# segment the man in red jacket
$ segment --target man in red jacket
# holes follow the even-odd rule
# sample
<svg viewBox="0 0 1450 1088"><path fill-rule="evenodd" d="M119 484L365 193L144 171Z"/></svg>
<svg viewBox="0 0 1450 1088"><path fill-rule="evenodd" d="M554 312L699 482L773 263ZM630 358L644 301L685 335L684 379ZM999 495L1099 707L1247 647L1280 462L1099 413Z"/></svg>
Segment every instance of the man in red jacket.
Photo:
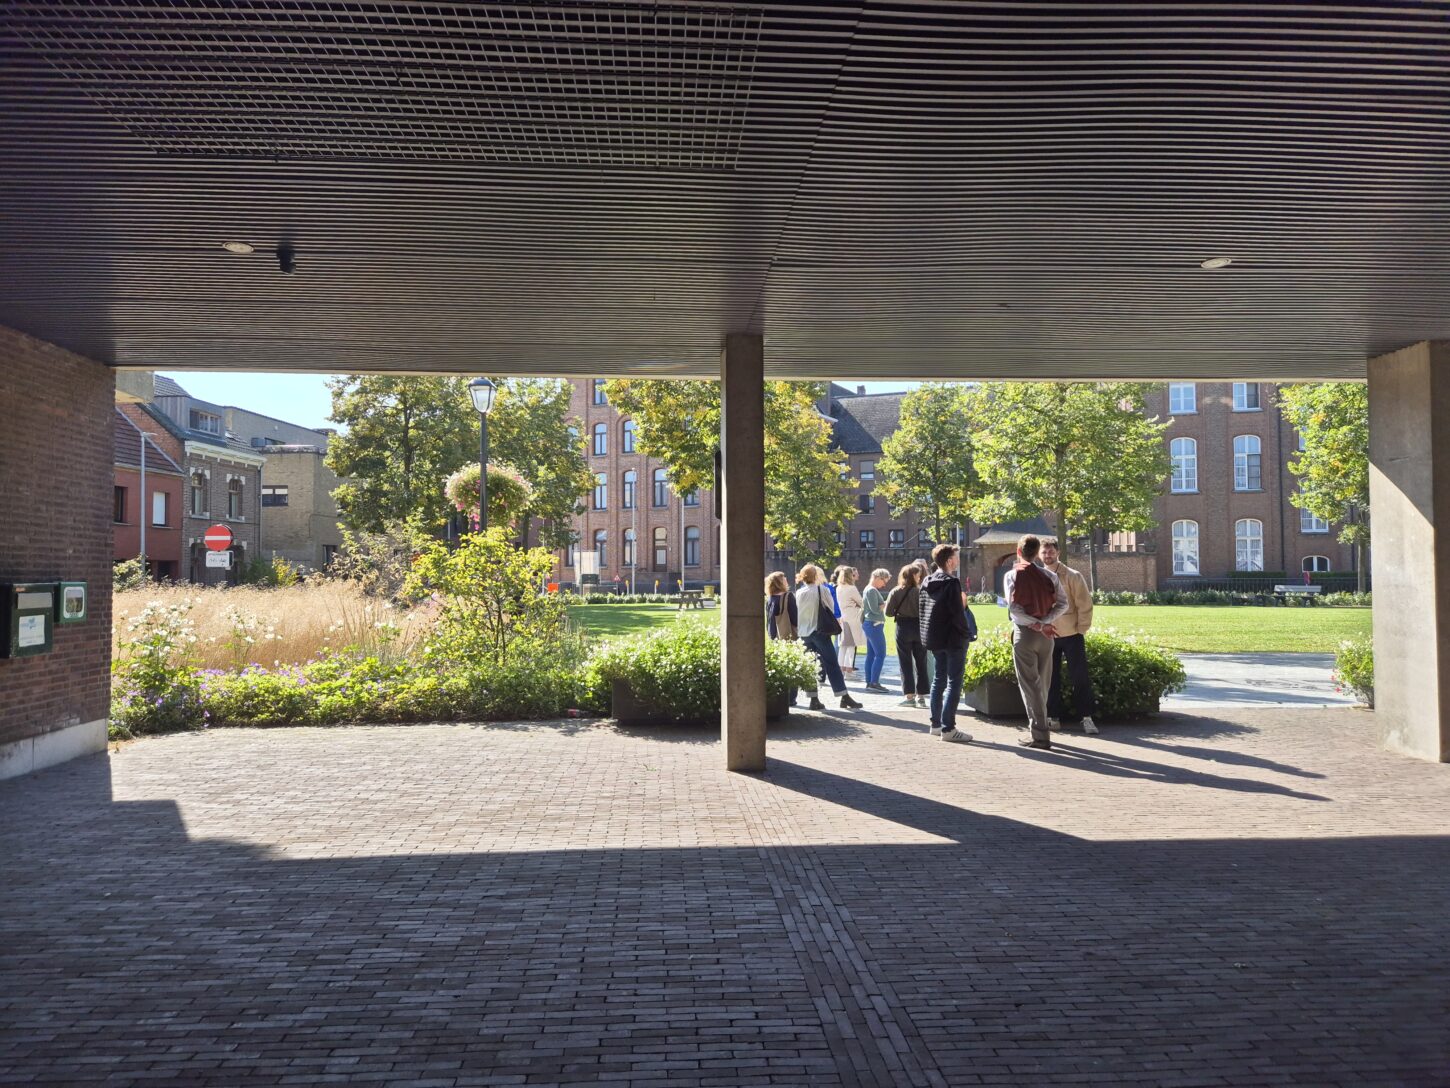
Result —
<svg viewBox="0 0 1450 1088"><path fill-rule="evenodd" d="M1055 630L1052 623L1067 611L1069 604L1066 593L1056 576L1039 564L1041 539L1029 533L1020 539L1017 551L1018 560L1003 582L1012 626L1014 667L1029 721L1029 732L1019 737L1019 743L1032 749L1051 750L1047 708L1047 700L1052 671Z"/></svg>

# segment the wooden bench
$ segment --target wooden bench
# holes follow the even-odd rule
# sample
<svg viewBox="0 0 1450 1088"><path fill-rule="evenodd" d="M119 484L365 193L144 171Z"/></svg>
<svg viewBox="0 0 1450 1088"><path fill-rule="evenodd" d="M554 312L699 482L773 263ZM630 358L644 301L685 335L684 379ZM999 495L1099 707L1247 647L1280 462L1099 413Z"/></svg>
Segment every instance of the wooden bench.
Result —
<svg viewBox="0 0 1450 1088"><path fill-rule="evenodd" d="M1273 587L1274 595L1277 602L1283 604L1289 597L1304 597L1311 600L1323 592L1323 586L1319 585L1287 584L1278 584Z"/></svg>
<svg viewBox="0 0 1450 1088"><path fill-rule="evenodd" d="M682 590L679 595L677 610L704 609L703 590Z"/></svg>

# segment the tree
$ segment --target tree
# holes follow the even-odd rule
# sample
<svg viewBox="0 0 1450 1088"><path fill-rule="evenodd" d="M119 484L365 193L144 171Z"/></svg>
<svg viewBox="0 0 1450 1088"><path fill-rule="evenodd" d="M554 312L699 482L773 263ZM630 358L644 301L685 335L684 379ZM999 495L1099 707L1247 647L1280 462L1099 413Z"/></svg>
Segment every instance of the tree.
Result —
<svg viewBox="0 0 1450 1088"><path fill-rule="evenodd" d="M442 487L444 479L477 453L477 422L462 378L434 376L344 375L328 382L332 397L331 419L344 428L329 443L325 464L345 481L334 493L343 523L353 531L380 532L388 525L417 517L430 526L441 524L449 511Z"/></svg>
<svg viewBox="0 0 1450 1088"><path fill-rule="evenodd" d="M1365 591L1366 553L1370 538L1368 392L1363 382L1288 385L1279 389L1280 410L1285 420L1297 429L1305 447L1287 467L1300 481L1299 491L1290 497L1291 503L1328 522L1342 522L1339 539L1355 548L1359 591Z"/></svg>
<svg viewBox="0 0 1450 1088"><path fill-rule="evenodd" d="M882 442L882 456L876 467L878 481L875 493L889 503L894 518L909 510L932 525L934 541L945 540L947 530L968 520L973 503L981 498L981 481L973 464L971 424L967 386L949 383L927 383L908 393L902 401L899 427Z"/></svg>
<svg viewBox="0 0 1450 1088"><path fill-rule="evenodd" d="M835 534L844 532L852 512L852 481L846 457L832 447L830 422L816 410L815 403L826 392L821 384L771 381L764 388L766 505L764 526L779 548L792 551L799 559L822 559L836 548ZM608 382L604 388L611 405L635 421L638 451L661 461L671 485L679 494L714 485L714 457L719 445L721 414L718 382L704 381L621 379Z"/></svg>
<svg viewBox="0 0 1450 1088"><path fill-rule="evenodd" d="M1144 386L1129 383L987 383L966 394L973 431L973 456L983 490L970 506L974 519L985 523L1050 513L1064 549L1073 533L1098 530L1143 531L1154 526L1153 506L1171 466L1162 437L1169 424L1144 416Z"/></svg>
<svg viewBox="0 0 1450 1088"><path fill-rule="evenodd" d="M574 541L573 519L585 511L581 499L593 487L593 477L588 468L583 437L571 432L570 402L571 388L568 382L549 379L501 379L494 407L489 419L490 463L495 459L516 469L527 485L529 495L522 522L527 540L528 523L533 520L540 522L538 540L546 548L563 548Z"/></svg>

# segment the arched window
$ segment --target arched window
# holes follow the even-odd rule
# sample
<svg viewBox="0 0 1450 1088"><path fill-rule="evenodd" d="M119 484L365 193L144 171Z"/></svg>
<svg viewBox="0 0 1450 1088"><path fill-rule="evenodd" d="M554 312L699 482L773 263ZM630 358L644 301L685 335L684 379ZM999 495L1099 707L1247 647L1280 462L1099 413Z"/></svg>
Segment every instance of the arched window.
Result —
<svg viewBox="0 0 1450 1088"><path fill-rule="evenodd" d="M622 442L621 449L623 453L631 453L635 452L635 446L636 426L634 420L625 420L622 425Z"/></svg>
<svg viewBox="0 0 1450 1088"><path fill-rule="evenodd" d="M562 566L565 568L571 569L577 566L577 543L571 542L565 548Z"/></svg>
<svg viewBox="0 0 1450 1088"><path fill-rule="evenodd" d="M630 470L623 473L622 482L622 508L626 510L634 509L636 503L637 475L635 471Z"/></svg>
<svg viewBox="0 0 1450 1088"><path fill-rule="evenodd" d="M1172 524L1172 558L1174 575L1196 576L1200 573L1199 556L1199 527L1197 522L1190 520L1178 520Z"/></svg>
<svg viewBox="0 0 1450 1088"><path fill-rule="evenodd" d="M598 473L595 477L595 485L593 491L593 510L607 510L607 477L605 473Z"/></svg>
<svg viewBox="0 0 1450 1088"><path fill-rule="evenodd" d="M605 456L607 452L607 423L596 423L593 429L593 443L592 452L594 456Z"/></svg>
<svg viewBox="0 0 1450 1088"><path fill-rule="evenodd" d="M207 502L208 484L208 479L205 473L201 471L197 471L192 474L190 481L190 511L192 515L204 517L209 515L209 506Z"/></svg>
<svg viewBox="0 0 1450 1088"><path fill-rule="evenodd" d="M687 526L684 533L684 565L689 566L700 566L700 559L701 535L698 526Z"/></svg>
<svg viewBox="0 0 1450 1088"><path fill-rule="evenodd" d="M1254 435L1240 435L1233 439L1234 459L1234 489L1238 491L1256 491L1262 489L1261 446L1260 439Z"/></svg>
<svg viewBox="0 0 1450 1088"><path fill-rule="evenodd" d="M653 568L657 571L664 571L668 569L668 563L667 530L662 527L656 527L653 532Z"/></svg>
<svg viewBox="0 0 1450 1088"><path fill-rule="evenodd" d="M1240 571L1263 571L1263 523L1256 519L1241 519L1236 522L1235 531L1235 570Z"/></svg>
<svg viewBox="0 0 1450 1088"><path fill-rule="evenodd" d="M653 471L653 486L652 505L657 508L664 508L668 503L667 478L666 469L658 468Z"/></svg>
<svg viewBox="0 0 1450 1088"><path fill-rule="evenodd" d="M1302 560L1301 566L1302 572L1313 573L1327 573L1331 571L1331 564L1328 557L1320 555L1309 555Z"/></svg>
<svg viewBox="0 0 1450 1088"><path fill-rule="evenodd" d="M1197 442L1193 438L1174 438L1170 444L1172 466L1171 491L1176 493L1193 492L1198 491L1197 462Z"/></svg>
<svg viewBox="0 0 1450 1088"><path fill-rule="evenodd" d="M636 532L632 529L625 529L623 536L623 566L630 568L636 566Z"/></svg>
<svg viewBox="0 0 1450 1088"><path fill-rule="evenodd" d="M240 519L244 518L243 495L243 480L239 477L233 477L228 481L227 496L227 518L232 519Z"/></svg>
<svg viewBox="0 0 1450 1088"><path fill-rule="evenodd" d="M603 529L596 529L593 534L594 549L597 555L599 568L602 572L607 566L607 531Z"/></svg>

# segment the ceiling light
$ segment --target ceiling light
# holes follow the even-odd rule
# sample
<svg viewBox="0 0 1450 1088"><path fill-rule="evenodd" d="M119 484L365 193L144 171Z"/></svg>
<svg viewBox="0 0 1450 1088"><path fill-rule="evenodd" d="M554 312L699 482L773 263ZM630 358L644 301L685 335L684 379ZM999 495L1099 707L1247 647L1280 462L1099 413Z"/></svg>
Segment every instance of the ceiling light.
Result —
<svg viewBox="0 0 1450 1088"><path fill-rule="evenodd" d="M244 242L230 241L223 244L222 248L231 253L244 255L254 253L254 247Z"/></svg>
<svg viewBox="0 0 1450 1088"><path fill-rule="evenodd" d="M1201 262L1200 267L1207 270L1213 270L1223 268L1232 264L1232 259L1227 257L1214 257Z"/></svg>

